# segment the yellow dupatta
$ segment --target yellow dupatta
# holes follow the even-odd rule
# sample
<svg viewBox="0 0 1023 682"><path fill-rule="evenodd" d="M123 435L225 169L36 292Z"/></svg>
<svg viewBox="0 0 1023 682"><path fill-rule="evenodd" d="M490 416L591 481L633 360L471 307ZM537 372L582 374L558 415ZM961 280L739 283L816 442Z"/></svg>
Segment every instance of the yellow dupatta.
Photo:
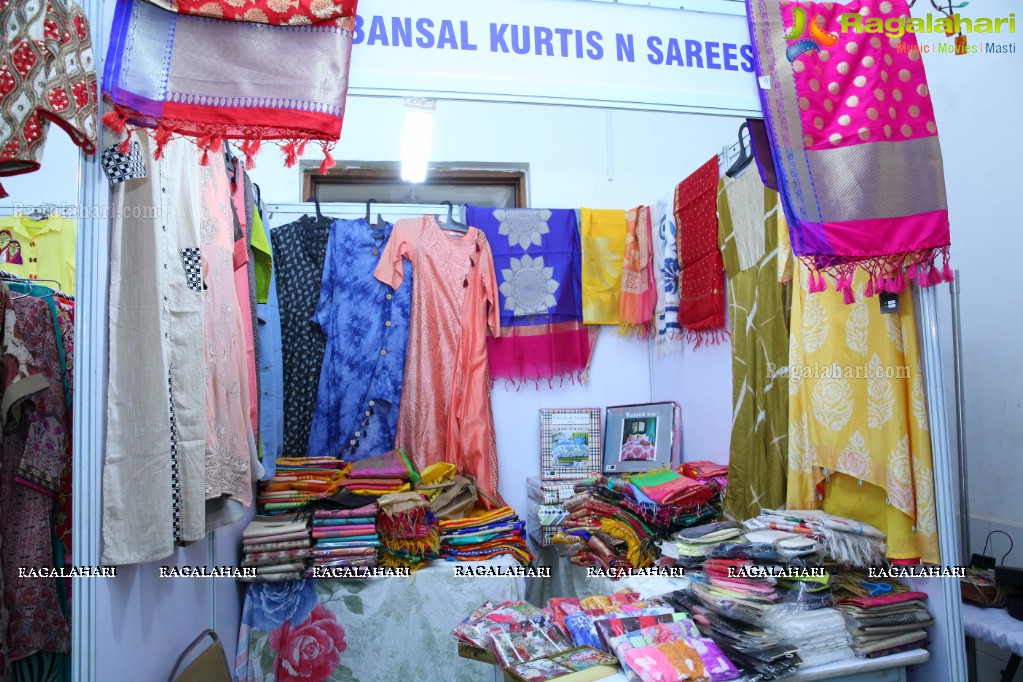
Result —
<svg viewBox="0 0 1023 682"><path fill-rule="evenodd" d="M626 212L621 210L598 210L583 208L581 212L582 222L582 276L583 320L585 324L599 324L616 325L620 323L620 293L625 250L626 228Z"/></svg>

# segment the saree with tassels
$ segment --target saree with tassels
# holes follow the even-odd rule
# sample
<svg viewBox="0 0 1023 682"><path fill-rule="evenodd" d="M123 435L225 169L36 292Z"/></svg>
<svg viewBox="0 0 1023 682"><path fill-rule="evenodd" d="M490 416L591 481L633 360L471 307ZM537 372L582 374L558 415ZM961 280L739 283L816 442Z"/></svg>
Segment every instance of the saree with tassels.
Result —
<svg viewBox="0 0 1023 682"><path fill-rule="evenodd" d="M906 0L853 0L848 4L800 1L746 0L758 77L770 79L770 88L759 88L780 192L784 202L793 249L810 270L809 292L827 289L826 275L849 303L854 297L852 282L858 269L869 275L862 295L902 292L908 278L923 287L952 280L948 259L950 237L942 161L933 108L915 36L911 31L900 38L852 31L840 32L842 14L852 14L863 20L905 21L910 15ZM944 268L938 270L937 260L944 259Z"/></svg>
<svg viewBox="0 0 1023 682"><path fill-rule="evenodd" d="M654 310L657 297L655 287L651 219L651 209L646 206L639 206L628 211L626 223L626 239L619 304L620 328L624 334L634 333L644 339L648 337L652 327Z"/></svg>
<svg viewBox="0 0 1023 682"><path fill-rule="evenodd" d="M725 287L724 268L718 244L717 198L718 160L715 156L676 186L674 209L678 233L677 244L680 273L680 298L678 318L686 339L695 347L722 342L728 338L725 328Z"/></svg>
<svg viewBox="0 0 1023 682"><path fill-rule="evenodd" d="M557 378L584 379L599 328L586 326L583 321L580 235L576 211L572 209L522 209L481 207L469 205L466 209L466 222L481 230L491 246L498 288L501 336L486 338L491 378L515 381L549 381Z"/></svg>
<svg viewBox="0 0 1023 682"><path fill-rule="evenodd" d="M340 137L347 91L354 21L319 25L275 26L181 14L165 10L142 0L117 0L103 82L104 94L114 108L102 117L105 125L118 134L127 133L121 148L126 152L134 127L154 128L157 156L171 137L195 137L206 164L210 152L219 152L224 141L238 141L250 169L263 141L275 143L283 149L288 167L294 166L309 141L319 145L325 153L321 173L335 164L329 150ZM301 17L304 5L293 7L290 17Z"/></svg>
<svg viewBox="0 0 1023 682"><path fill-rule="evenodd" d="M351 28L357 7L357 0L247 0L243 3L236 0L145 0L151 4L166 10L186 15L194 15L218 19L276 25L287 25L334 24Z"/></svg>
<svg viewBox="0 0 1023 682"><path fill-rule="evenodd" d="M856 302L848 306L836 290L810 294L805 290L812 273L801 263L792 303L789 372L788 509L817 509L872 525L887 535L887 557L892 560L916 560L938 563L939 555L928 410L924 393L911 290L907 289L899 296L900 312L882 314L875 302L862 296L869 279L865 272L857 271L852 284Z"/></svg>
<svg viewBox="0 0 1023 682"><path fill-rule="evenodd" d="M583 320L588 324L599 324L616 325L620 323L620 294L625 247L626 229L626 212L617 210L601 210L581 208Z"/></svg>

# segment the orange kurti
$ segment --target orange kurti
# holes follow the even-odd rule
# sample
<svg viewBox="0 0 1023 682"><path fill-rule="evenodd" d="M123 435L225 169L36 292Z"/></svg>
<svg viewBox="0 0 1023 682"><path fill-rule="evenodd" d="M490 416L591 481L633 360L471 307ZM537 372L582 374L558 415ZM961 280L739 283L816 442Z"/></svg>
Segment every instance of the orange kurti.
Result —
<svg viewBox="0 0 1023 682"><path fill-rule="evenodd" d="M500 333L497 287L490 247L483 232L471 226L467 235L443 230L432 216L397 221L374 274L376 278L395 289L403 285L403 258L409 259L413 265L414 281L408 348L395 446L407 452L419 469L440 461L454 463L460 472L473 474L483 490L497 496L498 469L486 341L488 327L495 337Z"/></svg>

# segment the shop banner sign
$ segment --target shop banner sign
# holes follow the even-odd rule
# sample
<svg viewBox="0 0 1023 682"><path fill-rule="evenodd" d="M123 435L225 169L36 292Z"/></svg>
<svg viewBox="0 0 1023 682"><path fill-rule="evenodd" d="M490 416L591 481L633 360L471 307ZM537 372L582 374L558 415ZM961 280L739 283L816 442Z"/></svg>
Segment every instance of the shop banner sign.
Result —
<svg viewBox="0 0 1023 682"><path fill-rule="evenodd" d="M515 101L743 115L760 113L747 22L744 14L699 12L612 3L568 0L360 0L350 79L350 93L490 101Z"/></svg>

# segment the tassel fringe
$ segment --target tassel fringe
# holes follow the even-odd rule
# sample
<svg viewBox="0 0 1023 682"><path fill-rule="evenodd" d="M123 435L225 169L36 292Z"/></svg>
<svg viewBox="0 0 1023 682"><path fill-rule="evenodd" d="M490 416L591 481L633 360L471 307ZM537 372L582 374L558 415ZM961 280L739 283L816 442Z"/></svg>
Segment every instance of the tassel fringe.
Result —
<svg viewBox="0 0 1023 682"><path fill-rule="evenodd" d="M841 257L805 256L799 257L810 271L807 283L807 292L812 294L828 290L826 275L834 279L836 291L841 291L846 305L856 302L852 284L856 270L863 270L870 275L862 294L868 298L880 293L900 294L906 290L909 282L914 282L917 286L926 287L954 281L954 274L950 265L949 246L944 246L871 258L847 259Z"/></svg>

